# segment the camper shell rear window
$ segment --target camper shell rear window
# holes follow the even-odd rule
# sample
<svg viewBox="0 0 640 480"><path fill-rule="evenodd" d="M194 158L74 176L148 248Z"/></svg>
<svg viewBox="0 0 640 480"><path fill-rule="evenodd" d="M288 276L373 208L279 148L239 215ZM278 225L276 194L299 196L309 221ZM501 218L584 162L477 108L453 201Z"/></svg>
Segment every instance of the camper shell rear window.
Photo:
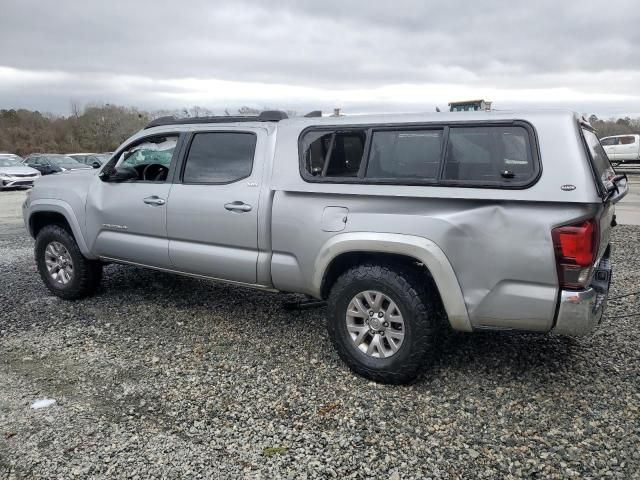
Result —
<svg viewBox="0 0 640 480"><path fill-rule="evenodd" d="M331 127L309 127L302 132L299 139L300 171L302 178L309 182L393 184L406 185L426 185L501 188L528 188L538 179L541 169L535 131L529 123L523 121L493 122L454 122L447 124L431 124L367 125Z"/></svg>
<svg viewBox="0 0 640 480"><path fill-rule="evenodd" d="M597 180L597 185L603 195L606 194L613 185L611 179L615 176L615 172L605 151L595 132L591 129L582 127L581 129L586 148L590 159L594 174Z"/></svg>

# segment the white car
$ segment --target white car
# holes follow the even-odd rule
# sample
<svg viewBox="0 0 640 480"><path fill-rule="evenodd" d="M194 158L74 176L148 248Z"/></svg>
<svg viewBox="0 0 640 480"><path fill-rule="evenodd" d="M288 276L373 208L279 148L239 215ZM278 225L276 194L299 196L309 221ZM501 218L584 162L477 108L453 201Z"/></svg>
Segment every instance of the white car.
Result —
<svg viewBox="0 0 640 480"><path fill-rule="evenodd" d="M5 188L24 187L32 187L35 179L40 177L40 172L23 164L22 162L22 158L17 155L5 153L0 153L0 190Z"/></svg>
<svg viewBox="0 0 640 480"><path fill-rule="evenodd" d="M640 159L640 135L636 134L630 134L626 135L622 135L605 137L600 139L600 141L612 164L615 166L621 163L639 161Z"/></svg>

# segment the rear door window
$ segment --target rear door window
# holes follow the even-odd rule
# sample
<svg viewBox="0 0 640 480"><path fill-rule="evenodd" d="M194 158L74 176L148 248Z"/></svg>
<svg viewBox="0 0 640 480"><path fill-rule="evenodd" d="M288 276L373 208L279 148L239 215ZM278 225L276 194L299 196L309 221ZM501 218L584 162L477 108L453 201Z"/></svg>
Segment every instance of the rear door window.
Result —
<svg viewBox="0 0 640 480"><path fill-rule="evenodd" d="M223 184L235 182L251 175L256 145L256 135L249 132L206 132L194 134L186 160L183 176L183 183L204 184Z"/></svg>
<svg viewBox="0 0 640 480"><path fill-rule="evenodd" d="M618 140L620 140L616 137L610 137L608 138L604 138L600 141L602 146L612 146L618 144Z"/></svg>
<svg viewBox="0 0 640 480"><path fill-rule="evenodd" d="M627 145L635 143L635 137L633 136L623 136L625 137L620 137L620 144L625 145Z"/></svg>
<svg viewBox="0 0 640 480"><path fill-rule="evenodd" d="M532 180L536 173L528 132L524 127L516 126L476 126L472 127L452 127L450 131L446 154L443 180L484 184L525 184Z"/></svg>

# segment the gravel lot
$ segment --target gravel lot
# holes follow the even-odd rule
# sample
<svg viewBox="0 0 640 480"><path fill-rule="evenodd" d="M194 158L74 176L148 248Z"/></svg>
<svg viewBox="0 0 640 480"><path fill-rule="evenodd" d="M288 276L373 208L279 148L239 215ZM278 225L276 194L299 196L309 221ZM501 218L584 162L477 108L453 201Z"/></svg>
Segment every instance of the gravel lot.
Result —
<svg viewBox="0 0 640 480"><path fill-rule="evenodd" d="M19 204L22 192L2 192L0 200L0 478L384 478L640 478L640 319L638 295L612 300L603 326L591 338L577 339L519 334L451 334L445 342L441 361L412 386L382 386L355 376L340 362L325 335L324 309L296 312L285 312L280 305L287 296L253 291L123 266L107 266L103 290L95 298L71 303L50 296L37 275L32 257L32 243L13 211ZM615 230L613 297L640 289L640 227L622 226ZM56 405L34 411L29 405L42 398L56 399Z"/></svg>

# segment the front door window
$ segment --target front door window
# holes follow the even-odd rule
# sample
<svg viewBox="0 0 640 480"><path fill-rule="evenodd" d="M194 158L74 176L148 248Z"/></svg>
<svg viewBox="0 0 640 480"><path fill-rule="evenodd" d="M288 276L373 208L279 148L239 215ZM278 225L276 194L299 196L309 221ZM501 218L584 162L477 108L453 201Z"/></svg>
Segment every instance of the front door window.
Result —
<svg viewBox="0 0 640 480"><path fill-rule="evenodd" d="M164 182L167 178L171 162L178 139L178 135L174 136L162 136L150 138L127 149L120 154L115 165L117 169L132 169L136 171L137 175L137 181L158 182Z"/></svg>

